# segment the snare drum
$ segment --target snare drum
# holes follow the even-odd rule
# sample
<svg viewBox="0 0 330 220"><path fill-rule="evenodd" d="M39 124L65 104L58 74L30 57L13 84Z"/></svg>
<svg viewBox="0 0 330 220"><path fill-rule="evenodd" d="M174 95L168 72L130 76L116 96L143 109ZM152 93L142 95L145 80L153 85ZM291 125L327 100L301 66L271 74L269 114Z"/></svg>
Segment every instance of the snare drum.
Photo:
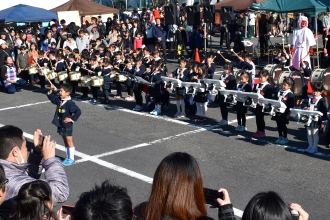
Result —
<svg viewBox="0 0 330 220"><path fill-rule="evenodd" d="M61 82L67 79L68 77L68 75L66 71L65 71L58 73L58 80Z"/></svg>
<svg viewBox="0 0 330 220"><path fill-rule="evenodd" d="M94 76L92 77L91 78L91 86L96 87L101 87L103 85L104 81L103 77L101 76Z"/></svg>
<svg viewBox="0 0 330 220"><path fill-rule="evenodd" d="M81 77L81 73L79 72L69 72L70 81L78 81Z"/></svg>
<svg viewBox="0 0 330 220"><path fill-rule="evenodd" d="M51 71L49 69L45 67L40 67L42 68L38 70L40 76L42 76L46 75Z"/></svg>
<svg viewBox="0 0 330 220"><path fill-rule="evenodd" d="M53 71L51 71L47 74L47 78L50 80L54 80L57 76L57 73Z"/></svg>
<svg viewBox="0 0 330 220"><path fill-rule="evenodd" d="M89 87L91 83L91 76L83 76L80 78L81 82L81 86L84 87Z"/></svg>
<svg viewBox="0 0 330 220"><path fill-rule="evenodd" d="M30 75L33 75L38 73L38 69L35 67L29 67L28 70Z"/></svg>
<svg viewBox="0 0 330 220"><path fill-rule="evenodd" d="M322 78L326 70L327 69L315 69L312 73L310 77L310 81L311 83L322 82Z"/></svg>
<svg viewBox="0 0 330 220"><path fill-rule="evenodd" d="M116 81L119 82L126 82L127 81L127 77L123 75L119 74L116 74L115 78L116 76Z"/></svg>

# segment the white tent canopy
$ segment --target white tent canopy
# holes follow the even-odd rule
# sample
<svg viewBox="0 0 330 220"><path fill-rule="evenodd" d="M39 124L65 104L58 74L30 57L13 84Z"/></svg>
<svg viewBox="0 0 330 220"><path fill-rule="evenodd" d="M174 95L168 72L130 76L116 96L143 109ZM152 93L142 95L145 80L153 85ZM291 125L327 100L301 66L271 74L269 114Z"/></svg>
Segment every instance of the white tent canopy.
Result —
<svg viewBox="0 0 330 220"><path fill-rule="evenodd" d="M4 1L6 0L1 0L0 9L1 10L14 6L19 4L23 4L36 7L42 8L48 10L52 9L65 3L69 1L70 0L10 0Z"/></svg>

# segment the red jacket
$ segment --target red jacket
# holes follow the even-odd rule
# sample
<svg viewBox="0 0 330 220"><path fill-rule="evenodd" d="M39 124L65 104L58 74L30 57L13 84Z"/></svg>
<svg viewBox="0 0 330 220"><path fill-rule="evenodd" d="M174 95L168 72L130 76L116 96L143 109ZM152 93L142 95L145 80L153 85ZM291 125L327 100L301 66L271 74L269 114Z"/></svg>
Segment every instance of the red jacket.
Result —
<svg viewBox="0 0 330 220"><path fill-rule="evenodd" d="M142 46L143 38L134 38L134 50L141 48L142 48Z"/></svg>

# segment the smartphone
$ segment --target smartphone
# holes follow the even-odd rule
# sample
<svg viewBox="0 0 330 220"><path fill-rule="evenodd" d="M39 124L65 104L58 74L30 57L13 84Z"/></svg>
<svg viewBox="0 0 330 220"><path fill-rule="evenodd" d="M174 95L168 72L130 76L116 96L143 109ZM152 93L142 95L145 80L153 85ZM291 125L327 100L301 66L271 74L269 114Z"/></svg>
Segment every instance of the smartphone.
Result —
<svg viewBox="0 0 330 220"><path fill-rule="evenodd" d="M66 205L62 205L62 213L66 215L72 215L73 212L75 208L74 206Z"/></svg>
<svg viewBox="0 0 330 220"><path fill-rule="evenodd" d="M217 198L223 199L224 196L222 192L218 192L218 190L208 189L210 188L204 188L204 195L206 203L207 204L217 207L220 207L219 203L217 202Z"/></svg>
<svg viewBox="0 0 330 220"><path fill-rule="evenodd" d="M45 137L41 135L39 135L39 141L41 148L43 146L43 142Z"/></svg>

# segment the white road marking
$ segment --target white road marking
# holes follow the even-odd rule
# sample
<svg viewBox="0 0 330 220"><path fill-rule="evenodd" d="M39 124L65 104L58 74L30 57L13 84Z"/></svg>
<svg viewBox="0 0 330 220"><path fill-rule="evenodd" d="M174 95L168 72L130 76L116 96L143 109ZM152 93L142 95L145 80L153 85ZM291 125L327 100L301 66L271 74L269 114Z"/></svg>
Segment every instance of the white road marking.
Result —
<svg viewBox="0 0 330 220"><path fill-rule="evenodd" d="M17 106L4 108L0 109L0 111L3 111L12 109L21 108L25 107L32 106L40 104L48 103L51 101L45 101L41 102L33 103Z"/></svg>

